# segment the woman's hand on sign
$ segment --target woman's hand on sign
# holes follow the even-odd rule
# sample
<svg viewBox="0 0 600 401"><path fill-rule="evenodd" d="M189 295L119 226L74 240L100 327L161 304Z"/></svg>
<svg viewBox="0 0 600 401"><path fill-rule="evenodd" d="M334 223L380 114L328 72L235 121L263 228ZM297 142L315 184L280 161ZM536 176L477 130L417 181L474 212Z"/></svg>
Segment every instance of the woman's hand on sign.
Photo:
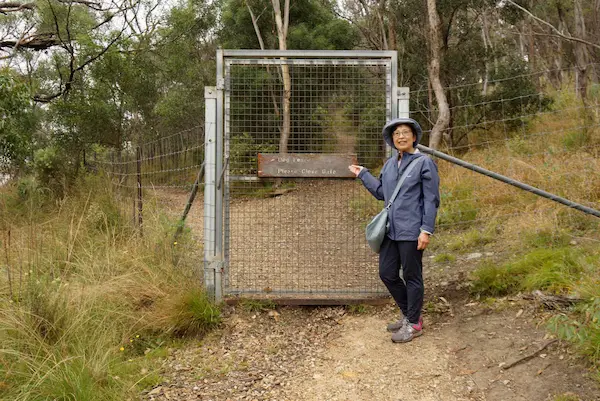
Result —
<svg viewBox="0 0 600 401"><path fill-rule="evenodd" d="M348 167L351 172L356 176L358 176L360 172L364 169L364 167L359 165L351 165Z"/></svg>

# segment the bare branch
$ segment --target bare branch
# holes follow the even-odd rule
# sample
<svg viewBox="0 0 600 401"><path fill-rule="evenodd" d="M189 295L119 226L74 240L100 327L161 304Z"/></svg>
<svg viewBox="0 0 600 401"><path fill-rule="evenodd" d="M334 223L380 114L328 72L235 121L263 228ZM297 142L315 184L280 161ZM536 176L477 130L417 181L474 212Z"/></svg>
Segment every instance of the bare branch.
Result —
<svg viewBox="0 0 600 401"><path fill-rule="evenodd" d="M62 42L58 39L54 33L46 33L42 34L35 34L31 36L18 40L6 40L0 41L0 49L5 48L12 48L14 49L25 48L38 51L45 50L54 46L60 45Z"/></svg>
<svg viewBox="0 0 600 401"><path fill-rule="evenodd" d="M584 44L600 49L600 44L590 42L580 38L571 36L571 35L564 34L558 29L548 22L536 16L528 10L511 0L506 0L507 3L510 4L524 12L535 20L542 24L547 26L553 31L560 37L566 40L572 41Z"/></svg>
<svg viewBox="0 0 600 401"><path fill-rule="evenodd" d="M12 57L16 56L18 48L18 43L22 41L25 37L25 36L29 34L29 33L34 27L34 25L32 25L27 28L27 29L23 31L17 43L15 43L15 45L12 50L12 56L8 58L11 59L8 63L8 67L10 67L12 59Z"/></svg>
<svg viewBox="0 0 600 401"><path fill-rule="evenodd" d="M251 17L254 29L258 39L261 50L265 50L264 42L259 28L258 25L258 18L256 18L249 4L246 2L247 7Z"/></svg>
<svg viewBox="0 0 600 401"><path fill-rule="evenodd" d="M88 7L97 11L103 11L103 8L102 8L100 3L92 2L93 1L79 0L55 0L57 1L64 4L68 4L70 5L75 4L79 4L84 5Z"/></svg>
<svg viewBox="0 0 600 401"><path fill-rule="evenodd" d="M30 10L32 10L36 8L35 3L31 2L32 3L10 2L3 2L1 3L0 4L0 13L5 14L9 12L15 12L20 11L25 9Z"/></svg>
<svg viewBox="0 0 600 401"><path fill-rule="evenodd" d="M73 68L73 57L71 60L69 77L63 88L62 83L60 91L51 95L34 95L34 101L42 103L47 103L61 96L66 96L69 92L75 79L75 74L83 69L90 64L104 55L122 36L125 30L126 24L125 22L117 35L97 54L93 56L81 64L77 68ZM57 65L57 69L60 70Z"/></svg>
<svg viewBox="0 0 600 401"><path fill-rule="evenodd" d="M33 10L37 8L35 2L25 2L9 1L0 3L0 13L5 14L9 12L17 12L23 10ZM100 3L84 0L55 0L58 2L64 4L78 4L83 5L91 9L98 11L105 11L102 7Z"/></svg>
<svg viewBox="0 0 600 401"><path fill-rule="evenodd" d="M285 0L284 9L284 23L283 30L285 34L286 40L287 38L287 36L289 24L289 16L290 4L290 0Z"/></svg>

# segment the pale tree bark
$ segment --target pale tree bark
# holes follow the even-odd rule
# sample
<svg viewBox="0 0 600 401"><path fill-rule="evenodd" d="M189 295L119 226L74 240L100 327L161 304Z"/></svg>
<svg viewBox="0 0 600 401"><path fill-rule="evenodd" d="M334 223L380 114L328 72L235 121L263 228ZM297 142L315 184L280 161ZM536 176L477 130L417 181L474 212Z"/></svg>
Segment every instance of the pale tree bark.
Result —
<svg viewBox="0 0 600 401"><path fill-rule="evenodd" d="M379 5L376 9L376 15L380 30L381 34L382 42L382 50L389 50L388 39L387 37L383 15L381 15L385 13L385 0L382 0Z"/></svg>
<svg viewBox="0 0 600 401"><path fill-rule="evenodd" d="M249 4L247 2L246 4L251 17L254 29L258 39L261 50L265 50L264 39L263 41L262 35L260 29L258 25L258 18L254 14ZM278 117L280 114L279 107L269 78L268 84L270 93L272 100L275 113ZM270 68L268 64L266 66L268 76L271 76Z"/></svg>
<svg viewBox="0 0 600 401"><path fill-rule="evenodd" d="M528 56L532 71L537 72L538 68L537 63L537 53L535 44L534 33L532 25L533 24L527 23L528 33ZM537 76L535 84L539 91L540 89L539 76Z"/></svg>
<svg viewBox="0 0 600 401"><path fill-rule="evenodd" d="M482 39L484 44L484 48L486 52L484 63L484 73L482 89L482 96L486 96L488 91L489 71L489 62L488 58L490 46L488 39L489 37L488 26L487 21L486 14L485 11L482 15Z"/></svg>
<svg viewBox="0 0 600 401"><path fill-rule="evenodd" d="M577 72L577 94L582 99L585 105L587 97L588 66L589 62L588 50L585 44L581 43L576 43L575 48L575 55L577 67L576 74ZM585 40L586 36L586 30L585 21L581 4L581 0L574 0L575 35Z"/></svg>
<svg viewBox="0 0 600 401"><path fill-rule="evenodd" d="M440 19L437 10L436 0L426 0L429 52L428 69L429 79L434 92L438 106L438 115L437 120L430 134L429 147L436 149L440 147L443 136L447 131L450 120L450 111L447 98L440 77L440 60L442 52L441 38Z"/></svg>
<svg viewBox="0 0 600 401"><path fill-rule="evenodd" d="M283 103L282 111L283 115L283 120L279 145L279 153L288 153L288 144L291 131L291 79L289 69L289 65L285 64L281 64L282 77L284 86ZM271 0L275 16L279 45L279 50L287 50L287 38L289 22L289 0L285 0L283 16L279 0Z"/></svg>
<svg viewBox="0 0 600 401"><path fill-rule="evenodd" d="M600 37L600 0L595 0L592 11L592 20L591 35L596 38ZM597 54L595 58L592 59L595 64L591 70L591 78L596 85L600 80L600 67L597 65L600 61L600 54Z"/></svg>

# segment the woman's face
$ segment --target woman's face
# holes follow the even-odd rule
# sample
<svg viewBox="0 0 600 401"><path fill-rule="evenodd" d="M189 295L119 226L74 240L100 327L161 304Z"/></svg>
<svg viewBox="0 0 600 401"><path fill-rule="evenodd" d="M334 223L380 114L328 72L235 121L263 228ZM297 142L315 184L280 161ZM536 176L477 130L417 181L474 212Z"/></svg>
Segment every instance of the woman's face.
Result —
<svg viewBox="0 0 600 401"><path fill-rule="evenodd" d="M414 135L412 130L410 126L406 124L402 124L397 126L393 132L393 142L397 150L401 152L407 152L412 153L414 150L413 144L416 140L416 136Z"/></svg>

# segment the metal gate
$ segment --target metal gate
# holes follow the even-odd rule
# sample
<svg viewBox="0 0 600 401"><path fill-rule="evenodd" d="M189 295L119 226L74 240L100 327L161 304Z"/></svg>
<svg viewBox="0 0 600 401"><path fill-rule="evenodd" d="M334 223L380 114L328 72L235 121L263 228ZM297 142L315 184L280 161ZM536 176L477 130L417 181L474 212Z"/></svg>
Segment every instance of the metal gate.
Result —
<svg viewBox="0 0 600 401"><path fill-rule="evenodd" d="M354 160L376 171L389 154L381 138L381 129L387 120L408 113L408 91L397 89L396 51L270 51L220 50L217 54L217 88L206 88L206 159L205 182L205 284L218 298L239 295L272 297L316 303L377 297L387 293L378 278L377 257L368 247L363 237L366 222L382 208L356 179L350 178L344 160Z"/></svg>

